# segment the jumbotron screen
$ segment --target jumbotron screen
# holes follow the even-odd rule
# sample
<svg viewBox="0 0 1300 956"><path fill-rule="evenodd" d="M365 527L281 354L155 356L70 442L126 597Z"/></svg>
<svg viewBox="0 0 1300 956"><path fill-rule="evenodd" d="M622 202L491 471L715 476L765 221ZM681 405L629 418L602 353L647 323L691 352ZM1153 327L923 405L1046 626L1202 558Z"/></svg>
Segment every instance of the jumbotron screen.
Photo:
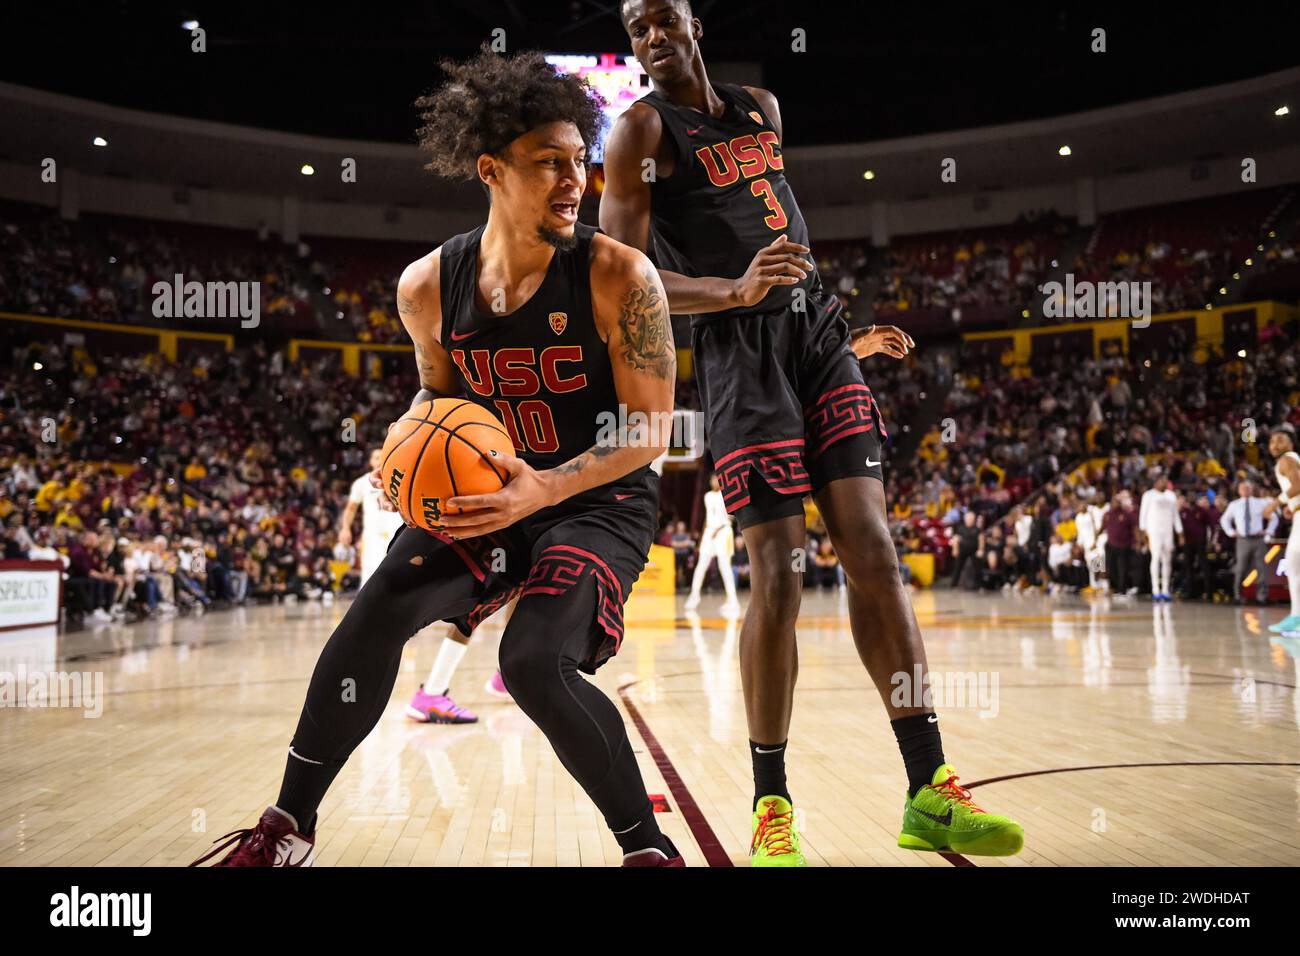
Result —
<svg viewBox="0 0 1300 956"><path fill-rule="evenodd" d="M583 77L599 92L606 102L605 119L599 139L591 152L592 163L603 163L605 140L617 117L638 99L650 90L650 81L638 61L629 54L555 54L546 55L546 60L560 72L577 74Z"/></svg>

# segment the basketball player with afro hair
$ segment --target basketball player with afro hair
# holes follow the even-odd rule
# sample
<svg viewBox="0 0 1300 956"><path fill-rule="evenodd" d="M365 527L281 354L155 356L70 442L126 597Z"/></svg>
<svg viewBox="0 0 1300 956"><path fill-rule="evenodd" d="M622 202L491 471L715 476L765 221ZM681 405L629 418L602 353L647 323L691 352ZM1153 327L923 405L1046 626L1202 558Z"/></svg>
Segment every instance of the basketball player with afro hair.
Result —
<svg viewBox="0 0 1300 956"><path fill-rule="evenodd" d="M478 178L491 198L486 224L449 240L405 269L397 289L398 312L413 343L422 387L412 405L441 397L463 397L501 417L518 454L496 460L511 476L500 492L451 498L443 504L443 531L436 534L405 526L322 650L291 745L279 797L253 828L232 833L204 859L233 846L218 866L301 866L313 860L317 807L350 754L366 738L390 701L405 642L435 619L452 622L468 635L481 619L517 596L517 607L501 639L499 659L504 686L550 741L559 759L601 812L623 851L624 866L682 866L684 860L658 827L622 718L609 698L579 673L592 673L616 652L623 634L623 605L646 560L657 524L658 478L648 466L667 446L667 430L625 428L614 440L601 440L599 424L607 413L627 422L671 420L676 358L664 290L647 257L576 221L587 178L587 153L599 130L601 102L580 78L558 75L536 52L500 57L485 50L465 64L443 63L449 81L418 103L424 121L418 138L432 172L448 178Z"/></svg>

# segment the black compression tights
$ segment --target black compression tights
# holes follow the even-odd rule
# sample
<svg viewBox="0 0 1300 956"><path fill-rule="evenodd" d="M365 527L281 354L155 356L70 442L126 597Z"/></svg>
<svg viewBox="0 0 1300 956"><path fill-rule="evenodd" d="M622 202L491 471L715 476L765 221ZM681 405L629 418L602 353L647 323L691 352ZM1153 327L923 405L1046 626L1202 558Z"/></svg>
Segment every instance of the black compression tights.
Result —
<svg viewBox="0 0 1300 956"><path fill-rule="evenodd" d="M346 760L377 723L392 694L404 645L411 636L435 620L468 614L477 603L477 583L451 548L431 536L408 530L398 536L380 568L366 584L326 644L317 663L287 761L286 772L277 805L294 816L305 833L313 826L317 807ZM585 790L615 832L636 828L638 836L659 837L646 792L621 716L611 700L578 673L576 664L587 654L598 594L594 580L589 575L560 595L535 594L522 597L501 641L500 660L503 680L518 705L545 734L564 766ZM642 846L656 845L653 839L641 839Z"/></svg>

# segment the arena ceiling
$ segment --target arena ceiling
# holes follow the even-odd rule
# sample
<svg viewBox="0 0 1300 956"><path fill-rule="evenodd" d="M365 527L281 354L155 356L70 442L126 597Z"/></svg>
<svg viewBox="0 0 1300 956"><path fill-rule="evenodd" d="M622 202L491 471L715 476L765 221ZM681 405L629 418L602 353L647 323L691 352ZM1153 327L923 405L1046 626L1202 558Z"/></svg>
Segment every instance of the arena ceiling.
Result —
<svg viewBox="0 0 1300 956"><path fill-rule="evenodd" d="M789 144L853 143L1049 117L1254 77L1300 64L1300 15L1292 3L1234 4L1188 9L1185 4L1014 4L833 2L829 0L694 0L705 29L704 52L712 62L746 63L782 100ZM437 59L470 54L494 28L503 28L511 48L535 47L557 52L623 52L627 47L614 0L435 0L355 4L247 2L243 0L104 0L92 4L48 0L7 6L0 35L0 80L154 112L330 137L410 143L415 123L411 101L438 80ZM193 55L182 23L196 18L207 32L208 53ZM1091 31L1106 29L1107 53L1090 53ZM791 52L791 30L806 30L807 53Z"/></svg>

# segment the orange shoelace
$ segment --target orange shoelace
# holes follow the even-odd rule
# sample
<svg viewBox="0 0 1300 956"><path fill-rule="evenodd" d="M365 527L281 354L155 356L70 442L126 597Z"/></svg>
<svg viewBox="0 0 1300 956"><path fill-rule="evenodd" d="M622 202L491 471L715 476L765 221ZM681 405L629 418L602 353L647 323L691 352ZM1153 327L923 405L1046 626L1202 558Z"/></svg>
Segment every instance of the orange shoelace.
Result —
<svg viewBox="0 0 1300 956"><path fill-rule="evenodd" d="M793 809L784 813L777 813L775 802L768 802L766 812L760 820L751 843L751 855L761 843L769 856L787 855L794 852L791 829L793 822Z"/></svg>
<svg viewBox="0 0 1300 956"><path fill-rule="evenodd" d="M970 791L960 786L955 782L959 779L957 775L952 774L941 784L932 786L936 791L947 798L955 801L969 810L973 813L985 813L985 811L973 804Z"/></svg>

